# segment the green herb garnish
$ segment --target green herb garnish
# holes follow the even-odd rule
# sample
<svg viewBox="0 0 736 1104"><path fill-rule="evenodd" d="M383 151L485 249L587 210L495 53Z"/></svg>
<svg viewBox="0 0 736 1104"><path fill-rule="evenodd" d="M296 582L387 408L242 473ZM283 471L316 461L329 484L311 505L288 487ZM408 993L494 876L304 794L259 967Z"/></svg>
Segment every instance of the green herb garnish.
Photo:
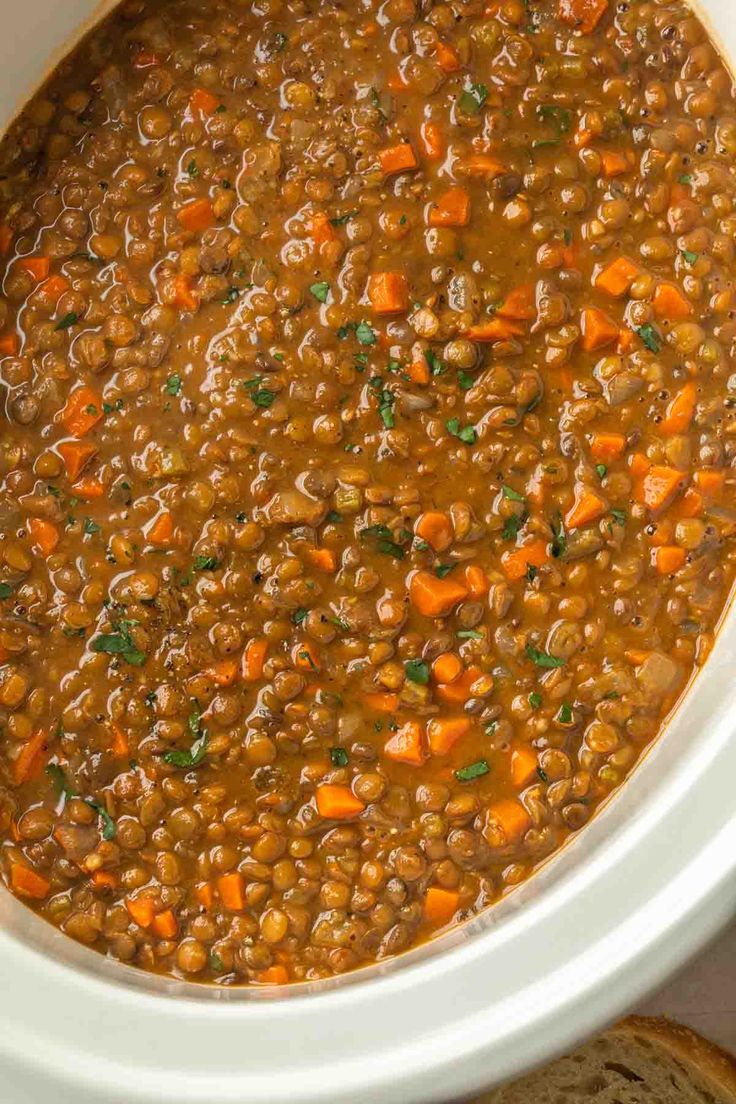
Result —
<svg viewBox="0 0 736 1104"><path fill-rule="evenodd" d="M66 330L78 322L78 314L72 311L65 314L55 326L56 331Z"/></svg>
<svg viewBox="0 0 736 1104"><path fill-rule="evenodd" d="M325 303L328 297L330 289L330 285L326 282L323 281L312 284L309 288L309 290L314 297L321 303Z"/></svg>
<svg viewBox="0 0 736 1104"><path fill-rule="evenodd" d="M473 781L489 773L490 769L488 762L484 759L482 759L458 769L453 772L456 779L462 783Z"/></svg>
<svg viewBox="0 0 736 1104"><path fill-rule="evenodd" d="M525 650L527 656L538 667L551 669L565 666L566 660L562 658L554 656L546 652L540 650L527 643Z"/></svg>
<svg viewBox="0 0 736 1104"><path fill-rule="evenodd" d="M182 387L182 381L180 375L175 373L168 377L164 389L165 393L171 396L177 396L181 393Z"/></svg>
<svg viewBox="0 0 736 1104"><path fill-rule="evenodd" d="M405 661L404 667L406 677L409 681L423 685L427 685L429 681L429 667L424 661L416 659Z"/></svg>
<svg viewBox="0 0 736 1104"><path fill-rule="evenodd" d="M332 765L339 768L347 766L349 761L349 757L347 752L344 748L338 747L332 747L330 750L330 757Z"/></svg>
<svg viewBox="0 0 736 1104"><path fill-rule="evenodd" d="M651 323L647 323L637 328L637 332L645 345L651 352L658 353L661 349L661 336Z"/></svg>
<svg viewBox="0 0 736 1104"><path fill-rule="evenodd" d="M476 442L476 432L473 426L461 426L458 417L453 417L445 422L445 427L450 434L466 444L471 445Z"/></svg>
<svg viewBox="0 0 736 1104"><path fill-rule="evenodd" d="M457 106L464 114L473 115L478 114L482 109L488 97L488 90L486 86L480 83L471 83L461 94L457 102Z"/></svg>

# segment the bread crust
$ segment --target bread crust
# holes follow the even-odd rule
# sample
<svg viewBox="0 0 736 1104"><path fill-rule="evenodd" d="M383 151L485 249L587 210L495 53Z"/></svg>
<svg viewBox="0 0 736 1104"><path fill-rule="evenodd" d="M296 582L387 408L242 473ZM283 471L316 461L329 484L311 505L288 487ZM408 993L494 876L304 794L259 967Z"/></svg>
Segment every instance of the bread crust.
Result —
<svg viewBox="0 0 736 1104"><path fill-rule="evenodd" d="M675 1059L690 1067L724 1097L736 1103L736 1058L724 1050L687 1027L663 1017L629 1016L612 1027L604 1035L622 1035L642 1037L668 1051Z"/></svg>

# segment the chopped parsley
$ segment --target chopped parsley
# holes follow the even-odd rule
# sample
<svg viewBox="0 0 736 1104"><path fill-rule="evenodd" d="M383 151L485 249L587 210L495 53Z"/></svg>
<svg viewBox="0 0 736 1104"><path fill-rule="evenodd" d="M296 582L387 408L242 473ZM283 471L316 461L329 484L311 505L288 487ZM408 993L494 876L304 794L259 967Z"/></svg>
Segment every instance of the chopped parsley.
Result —
<svg viewBox="0 0 736 1104"><path fill-rule="evenodd" d="M490 767L486 759L482 759L453 771L456 780L462 783L474 781L490 772Z"/></svg>
<svg viewBox="0 0 736 1104"><path fill-rule="evenodd" d="M66 330L78 322L78 313L71 311L64 315L56 325L55 328L56 331Z"/></svg>
<svg viewBox="0 0 736 1104"><path fill-rule="evenodd" d="M612 508L610 512L614 523L620 526L625 526L627 518L627 514L625 510L620 508Z"/></svg>
<svg viewBox="0 0 736 1104"><path fill-rule="evenodd" d="M537 692L531 692L528 696L528 702L532 709L538 709L542 704L542 699L541 695Z"/></svg>
<svg viewBox="0 0 736 1104"><path fill-rule="evenodd" d="M308 615L308 610L302 607L298 607L293 613L291 618L293 623L296 625L301 625Z"/></svg>
<svg viewBox="0 0 736 1104"><path fill-rule="evenodd" d="M0 582L0 600L8 598L12 596L14 589L12 585L6 582Z"/></svg>
<svg viewBox="0 0 736 1104"><path fill-rule="evenodd" d="M221 301L222 305L230 305L237 301L240 295L240 289L232 284L226 291L224 298Z"/></svg>
<svg viewBox="0 0 736 1104"><path fill-rule="evenodd" d="M141 666L145 661L146 655L136 647L132 639L130 630L138 622L124 619L115 624L113 632L100 634L91 640L90 647L93 652L119 656L127 663L134 666Z"/></svg>
<svg viewBox="0 0 736 1104"><path fill-rule="evenodd" d="M341 747L332 747L330 750L330 756L331 764L335 767L344 767L348 765L349 759L347 751Z"/></svg>
<svg viewBox="0 0 736 1104"><path fill-rule="evenodd" d="M330 286L327 282L322 281L312 284L309 288L309 290L314 297L321 303L325 303L328 297L330 289Z"/></svg>
<svg viewBox="0 0 736 1104"><path fill-rule="evenodd" d="M567 703L563 703L560 707L557 715L557 719L560 724L567 725L571 724L573 720L573 715L571 706Z"/></svg>
<svg viewBox="0 0 736 1104"><path fill-rule="evenodd" d="M440 564L435 567L434 571L436 576L441 579L446 577L454 568L457 565L453 564Z"/></svg>
<svg viewBox="0 0 736 1104"><path fill-rule="evenodd" d="M84 534L91 535L101 532L101 526L88 517L84 519L83 530Z"/></svg>
<svg viewBox="0 0 736 1104"><path fill-rule="evenodd" d="M515 540L519 532L523 527L528 519L528 515L525 510L520 514L513 514L506 518L504 524L502 532L502 538L507 541Z"/></svg>
<svg viewBox="0 0 736 1104"><path fill-rule="evenodd" d="M563 135L569 133L572 125L572 114L570 110L561 106L545 104L537 105L537 114L540 120L553 125L558 135Z"/></svg>
<svg viewBox="0 0 736 1104"><path fill-rule="evenodd" d="M394 534L387 526L381 525L374 525L360 529L359 536L361 539L376 538L377 542L377 551L383 554L389 555L397 559L403 559L405 555L405 550L394 538ZM404 530L400 535L401 539L404 539ZM412 534L405 535L410 539Z"/></svg>
<svg viewBox="0 0 736 1104"><path fill-rule="evenodd" d="M602 464L597 464L595 470L601 480L606 476L608 470L606 465Z"/></svg>
<svg viewBox="0 0 736 1104"><path fill-rule="evenodd" d="M473 115L480 113L488 97L488 90L486 86L480 83L470 83L461 94L457 102L457 106L464 114Z"/></svg>
<svg viewBox="0 0 736 1104"><path fill-rule="evenodd" d="M164 753L164 762L176 767L197 767L203 760L206 754L209 741L208 733L201 727L201 712L197 703L193 701L191 710L188 720L188 728L193 740L190 748L186 750L180 749L172 749Z"/></svg>
<svg viewBox="0 0 736 1104"><path fill-rule="evenodd" d="M647 348L654 353L658 353L661 349L661 345L662 339L656 328L651 323L647 323L636 329L638 334Z"/></svg>
<svg viewBox="0 0 736 1104"><path fill-rule="evenodd" d="M76 796L76 792L70 784L62 767L57 763L49 763L45 769L46 775L51 779L60 795L67 799Z"/></svg>
<svg viewBox="0 0 736 1104"><path fill-rule="evenodd" d="M168 377L164 389L165 393L171 396L176 396L180 395L182 388L182 381L180 375L175 373Z"/></svg>
<svg viewBox="0 0 736 1104"><path fill-rule="evenodd" d="M478 640L483 639L483 634L477 630L471 629L464 630L459 630L456 634L459 639L471 639Z"/></svg>
<svg viewBox="0 0 736 1104"><path fill-rule="evenodd" d="M508 485L504 484L502 488L503 497L509 500L519 502L524 502L526 498Z"/></svg>
<svg viewBox="0 0 736 1104"><path fill-rule="evenodd" d="M429 667L424 661L416 659L405 661L404 667L406 677L409 681L423 685L427 685L429 681Z"/></svg>
<svg viewBox="0 0 736 1104"><path fill-rule="evenodd" d="M116 826L115 822L103 805L90 799L85 799L85 804L95 811L102 821L102 838L106 841L112 840L116 834Z"/></svg>
<svg viewBox="0 0 736 1104"><path fill-rule="evenodd" d="M203 554L195 556L193 563L193 569L196 571L208 571L215 570L220 566L220 562L216 556L210 555Z"/></svg>
<svg viewBox="0 0 736 1104"><path fill-rule="evenodd" d="M473 426L461 426L458 417L453 417L445 422L445 427L450 434L466 444L471 445L476 442L476 432Z"/></svg>
<svg viewBox="0 0 736 1104"><path fill-rule="evenodd" d="M687 250L682 250L681 255L685 261L689 265L694 265L697 261L699 257L698 253Z"/></svg>
<svg viewBox="0 0 736 1104"><path fill-rule="evenodd" d="M552 553L553 557L558 558L564 556L567 550L567 538L561 516L558 512L555 516L550 524L552 532Z"/></svg>
<svg viewBox="0 0 736 1104"><path fill-rule="evenodd" d="M527 644L525 648L526 655L536 666L549 669L565 666L566 660L562 658L554 656L546 652L540 650L529 644Z"/></svg>
<svg viewBox="0 0 736 1104"><path fill-rule="evenodd" d="M377 340L376 334L369 324L363 321L358 324L355 329L356 337L360 345L369 346L374 345Z"/></svg>
<svg viewBox="0 0 736 1104"><path fill-rule="evenodd" d="M358 215L359 211L356 209L339 216L329 219L330 224L334 226L339 226L344 225L352 218Z"/></svg>

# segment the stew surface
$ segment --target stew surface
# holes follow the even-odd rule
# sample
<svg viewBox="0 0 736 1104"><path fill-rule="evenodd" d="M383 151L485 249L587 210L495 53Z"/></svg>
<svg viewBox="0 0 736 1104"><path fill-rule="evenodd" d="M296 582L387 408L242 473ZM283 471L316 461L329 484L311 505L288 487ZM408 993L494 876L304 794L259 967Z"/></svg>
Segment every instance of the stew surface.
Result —
<svg viewBox="0 0 736 1104"><path fill-rule="evenodd" d="M623 780L709 653L734 575L736 110L731 79L697 20L680 0L355 0L132 0L86 39L30 103L0 148L0 373L5 410L0 461L0 872L11 890L71 937L136 967L225 985L285 983L328 976L395 954L486 907L531 874Z"/></svg>

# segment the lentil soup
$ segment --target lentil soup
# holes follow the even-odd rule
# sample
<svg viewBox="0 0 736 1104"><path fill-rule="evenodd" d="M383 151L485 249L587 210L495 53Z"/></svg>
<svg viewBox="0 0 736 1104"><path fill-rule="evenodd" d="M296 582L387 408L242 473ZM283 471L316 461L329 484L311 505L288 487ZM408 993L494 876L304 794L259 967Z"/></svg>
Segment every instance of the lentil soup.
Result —
<svg viewBox="0 0 736 1104"><path fill-rule="evenodd" d="M530 875L624 779L706 658L734 580L734 279L736 110L731 79L699 23L681 0L355 0L131 0L82 42L13 124L0 149L0 375L6 415L0 457L0 870L10 890L70 936L127 964L220 985L284 983L330 976L393 955L478 912Z"/></svg>

